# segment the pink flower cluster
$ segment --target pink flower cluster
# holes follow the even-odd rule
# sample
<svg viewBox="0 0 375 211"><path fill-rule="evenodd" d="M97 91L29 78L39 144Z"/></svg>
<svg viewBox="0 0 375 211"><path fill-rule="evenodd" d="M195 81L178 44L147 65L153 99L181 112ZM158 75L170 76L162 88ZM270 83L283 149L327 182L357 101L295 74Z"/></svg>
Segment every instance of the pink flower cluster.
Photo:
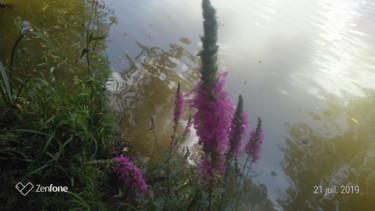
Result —
<svg viewBox="0 0 375 211"><path fill-rule="evenodd" d="M219 79L213 82L210 87L203 88L202 81L200 81L194 91L194 97L191 102L191 106L197 109L193 119L194 126L200 139L200 144L203 146L204 156L201 161L199 168L201 172L208 180L212 180L217 174L224 171L224 159L225 161L224 153L228 147L228 140L230 129L230 125L234 109L227 92L223 90L223 87L225 82L224 78L227 74L221 74Z"/></svg>
<svg viewBox="0 0 375 211"><path fill-rule="evenodd" d="M254 162L254 163L259 159L259 155L261 150L261 146L264 138L264 133L262 128L261 127L261 121L262 120L258 119L258 124L257 128L252 130L250 134L250 137L248 142L244 149L246 153L252 157L252 162Z"/></svg>
<svg viewBox="0 0 375 211"><path fill-rule="evenodd" d="M239 150L241 146L241 142L242 138L246 135L246 130L248 126L248 118L247 113L242 111L243 109L243 101L241 96L240 95L237 106L236 111L232 120L230 132L229 143L229 148L227 154L227 159L232 157L237 160L239 152Z"/></svg>
<svg viewBox="0 0 375 211"><path fill-rule="evenodd" d="M197 110L193 118L193 123L199 138L199 142L202 146L203 154L199 167L199 172L204 176L207 181L211 181L221 175L225 168L225 159L237 159L241 145L241 139L245 136L248 125L248 116L243 110L243 101L240 95L235 114L233 105L229 99L228 94L223 88L225 82L224 78L227 74L223 74L218 74L219 78L211 83L210 86L202 86L203 82L199 81L196 88L193 90L194 98L189 101L191 106ZM252 162L256 162L259 158L262 143L264 136L263 131L261 128L260 118L257 128L251 132L249 142L244 149L247 154L252 156Z"/></svg>
<svg viewBox="0 0 375 211"><path fill-rule="evenodd" d="M204 21L203 23L205 36L201 37L203 50L199 53L202 62L201 69L201 79L193 91L193 99L189 101L191 107L195 108L196 112L193 117L193 123L199 138L199 143L202 147L203 153L199 166L199 170L206 181L210 182L221 175L225 168L225 158L229 160L233 158L237 159L239 150L241 145L241 140L245 135L248 124L246 113L242 112L242 98L240 97L236 112L233 117L234 108L228 96L228 93L224 91L223 87L225 82L224 78L226 74L217 74L217 56L218 52L217 37L217 30L218 26L215 15L215 10L212 6L209 0L203 0L202 4ZM263 134L259 123L257 129L251 137L254 137L245 148L246 152L252 155L253 161L258 159L260 150L260 146L263 139ZM179 104L175 100L175 105Z"/></svg>
<svg viewBox="0 0 375 211"><path fill-rule="evenodd" d="M141 172L129 159L129 158L123 155L120 155L120 156L113 158L114 164L114 172L118 174L120 179L127 185L129 185L136 194L140 195L144 195L144 194L148 187L148 185L146 184Z"/></svg>

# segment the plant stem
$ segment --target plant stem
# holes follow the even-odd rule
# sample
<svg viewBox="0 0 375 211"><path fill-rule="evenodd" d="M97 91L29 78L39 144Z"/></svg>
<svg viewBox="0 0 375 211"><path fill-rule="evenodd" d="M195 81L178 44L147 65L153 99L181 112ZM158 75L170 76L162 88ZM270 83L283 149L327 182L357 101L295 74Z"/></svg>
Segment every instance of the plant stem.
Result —
<svg viewBox="0 0 375 211"><path fill-rule="evenodd" d="M177 122L175 122L173 134L171 138L172 138L170 145L169 154L168 153L167 168L167 185L168 199L169 201L170 193L170 160L175 143L175 139L177 128Z"/></svg>
<svg viewBox="0 0 375 211"><path fill-rule="evenodd" d="M212 185L211 183L210 187L211 187L209 191L209 202L208 211L212 210L211 209L212 197L212 188L213 190Z"/></svg>
<svg viewBox="0 0 375 211"><path fill-rule="evenodd" d="M236 198L236 197L238 190L239 187L241 182L241 177L240 177L238 182L237 182L235 191L233 197L235 200ZM246 159L246 160L242 169L241 175L243 175L248 161L250 157L250 154L249 154ZM235 203L238 204L238 201ZM237 205L236 206L237 208Z"/></svg>
<svg viewBox="0 0 375 211"><path fill-rule="evenodd" d="M155 129L152 129L152 131L155 143L159 156L160 158L161 154L160 149L158 143L157 137L156 134Z"/></svg>
<svg viewBox="0 0 375 211"><path fill-rule="evenodd" d="M242 192L242 188L241 187L241 191L237 192L239 193L236 203L235 211L236 210L237 210L239 202ZM246 176L244 176L243 181L245 181L251 169L252 163L253 165L253 159L250 163L250 165L246 174ZM248 155L247 159L244 166L242 173L243 175L248 159L250 156Z"/></svg>
<svg viewBox="0 0 375 211"><path fill-rule="evenodd" d="M229 174L230 160L227 160L226 166L226 170L224 180L224 190L221 196L221 200L220 203L219 208L218 210L220 211L222 207L225 196L226 190L226 183L228 182Z"/></svg>

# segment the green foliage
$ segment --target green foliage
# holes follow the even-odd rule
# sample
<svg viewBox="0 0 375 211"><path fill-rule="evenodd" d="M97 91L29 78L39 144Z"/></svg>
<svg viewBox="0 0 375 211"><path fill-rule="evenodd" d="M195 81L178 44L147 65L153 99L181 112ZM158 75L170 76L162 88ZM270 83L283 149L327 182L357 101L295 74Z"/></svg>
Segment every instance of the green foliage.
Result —
<svg viewBox="0 0 375 211"><path fill-rule="evenodd" d="M0 63L1 82L0 89L2 95L0 103L0 163L2 170L0 188L1 210L58 210L62 209L85 210L108 210L108 205L103 202L103 198L107 191L106 183L110 169L87 163L100 159L107 159L111 157L111 147L114 133L116 129L112 114L106 108L106 98L104 94L106 80L110 73L106 59L92 47L104 37L92 37L88 47L92 50L87 58L92 62L82 65L81 72L90 68L90 74L82 76L78 75L71 81L56 81L54 72L58 66L47 62L42 65L50 70L48 74L43 74L31 77L17 78L15 72L27 68L37 68L42 66L35 65L28 56L32 53L25 46L36 40L46 47L48 55L42 59L54 58L58 63L62 63L66 66L72 65L77 68L76 64L67 62L63 52L44 34L34 29L23 30L19 27L20 35L16 40L7 63L4 59ZM19 182L30 182L34 184L66 186L70 189L68 193L39 193L31 192L26 197L22 197L13 186ZM92 34L91 29L87 30ZM17 22L17 26L22 25Z"/></svg>
<svg viewBox="0 0 375 211"><path fill-rule="evenodd" d="M0 87L2 96L2 100L5 102L10 103L8 104L13 104L13 99L12 94L8 77L7 70L0 61L0 66L1 82L2 82Z"/></svg>

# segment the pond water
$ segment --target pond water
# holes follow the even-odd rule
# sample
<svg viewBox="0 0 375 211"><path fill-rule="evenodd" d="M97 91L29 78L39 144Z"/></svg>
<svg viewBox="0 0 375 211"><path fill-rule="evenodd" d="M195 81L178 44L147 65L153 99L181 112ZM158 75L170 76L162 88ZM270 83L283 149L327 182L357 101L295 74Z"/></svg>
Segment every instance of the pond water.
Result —
<svg viewBox="0 0 375 211"><path fill-rule="evenodd" d="M255 127L257 116L262 119L265 132L265 137L260 160L253 167L257 174L251 181L263 190L265 200L270 200L275 210L370 210L375 207L375 123L375 2L371 0L344 0L340 1L318 0L295 1L291 0L268 0L260 1L236 0L232 1L211 0L217 11L219 26L219 66L221 71L228 71L225 89L229 91L232 101L236 102L239 94L243 94L245 109L250 118L251 127ZM119 112L120 123L124 129L125 138L132 143L131 152L156 161L152 131L149 130L151 116L155 120L157 137L160 145L166 146L170 140L174 94L177 82L181 82L183 91L188 91L193 87L199 76L197 55L201 45L199 37L203 33L200 1L146 0L105 0L105 5L113 11L110 18L116 23L110 27L106 43L106 51L114 71L112 80L107 86L112 108ZM44 6L28 12L27 1L14 1L17 15L23 15L34 24L43 24L46 18L54 17L54 11L43 17ZM69 19L80 12L83 6L77 3L59 5L68 13L59 15L64 18L58 26L70 25L77 22ZM0 28L5 25L4 11L0 15ZM336 187L337 194L324 194ZM190 143L196 141L196 137L190 137ZM27 4L26 9L18 9ZM54 31L52 24L50 30Z"/></svg>
<svg viewBox="0 0 375 211"><path fill-rule="evenodd" d="M58 0L46 1L40 0L36 1L13 0L11 1L2 1L10 4L10 8L0 9L0 34L4 49L0 50L2 58L4 52L5 56L9 56L12 48L17 39L20 35L15 23L23 21L22 27L24 31L31 28L36 32L50 39L51 45L46 45L40 37L36 39L32 35L24 36L18 46L19 52L16 57L13 74L24 77L31 77L50 74L53 72L53 76L59 79L70 81L73 77L77 75L81 76L87 73L84 60L79 58L83 49L86 48L86 34L97 30L102 36L107 31L110 23L104 15L108 10L101 10L97 12L99 21L91 19L93 8L89 0L77 1L68 1ZM99 51L105 47L101 44L97 44L95 48ZM63 59L56 58L56 55L62 55ZM90 22L89 31L85 28L88 24ZM52 66L54 71L49 71Z"/></svg>

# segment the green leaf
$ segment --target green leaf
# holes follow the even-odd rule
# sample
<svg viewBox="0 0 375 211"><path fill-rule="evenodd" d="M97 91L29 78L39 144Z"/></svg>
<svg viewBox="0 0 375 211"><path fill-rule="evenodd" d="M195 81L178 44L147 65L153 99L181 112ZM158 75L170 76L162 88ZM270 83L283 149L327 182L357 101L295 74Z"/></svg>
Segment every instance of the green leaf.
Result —
<svg viewBox="0 0 375 211"><path fill-rule="evenodd" d="M51 164L51 162L49 162L44 165L32 171L23 177L26 178L27 178L40 171L50 166Z"/></svg>
<svg viewBox="0 0 375 211"><path fill-rule="evenodd" d="M48 134L38 131L34 130L24 129L16 129L13 131L19 132L23 132L36 134L48 136Z"/></svg>
<svg viewBox="0 0 375 211"><path fill-rule="evenodd" d="M5 65L5 52L4 43L2 38L0 35L0 62L3 62Z"/></svg>
<svg viewBox="0 0 375 211"><path fill-rule="evenodd" d="M8 101L12 104L13 104L12 94L11 91L8 75L6 71L6 69L0 61L0 71L1 77L5 91L6 96Z"/></svg>
<svg viewBox="0 0 375 211"><path fill-rule="evenodd" d="M80 195L70 191L66 192L76 198L76 200L72 200L72 201L77 203L86 208L86 210L90 210L90 206L89 205Z"/></svg>

